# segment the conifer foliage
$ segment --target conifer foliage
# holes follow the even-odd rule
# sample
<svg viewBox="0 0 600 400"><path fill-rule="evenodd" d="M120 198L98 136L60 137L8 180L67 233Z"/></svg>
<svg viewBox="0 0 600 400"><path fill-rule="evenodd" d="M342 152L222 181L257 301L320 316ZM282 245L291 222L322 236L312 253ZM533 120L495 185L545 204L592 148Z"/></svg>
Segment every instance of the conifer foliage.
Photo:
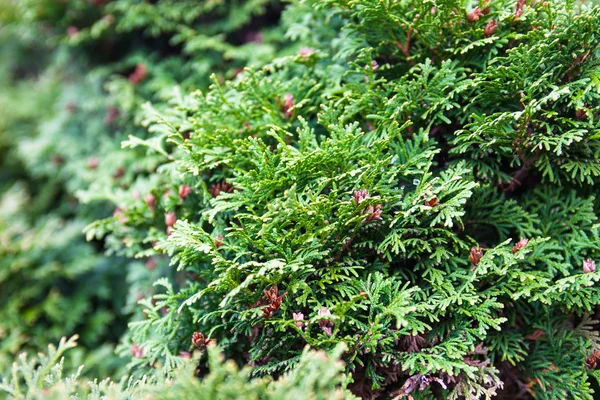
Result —
<svg viewBox="0 0 600 400"><path fill-rule="evenodd" d="M212 391L216 398L296 398L314 393L314 398L475 399L591 399L600 374L599 320L600 203L594 194L600 175L600 8L590 2L518 0L401 0L310 0L285 2L248 1L233 5L217 2L115 0L101 6L105 16L67 35L73 54L110 38L153 38L147 50L162 44L178 54L127 53L118 63L95 68L106 89L97 98L119 104L119 134L105 136L108 149L94 157L123 160L121 174L100 167L95 183L74 172L78 183L68 189L90 208L112 204L117 210L105 219L88 214L87 238L103 245L107 253L146 261L127 263L130 286L142 296L118 348L120 356L129 357L129 384L92 386L92 395L139 396L149 393L179 398ZM54 348L38 369L24 359L0 388L20 397L20 381L78 393L78 375L63 381ZM125 65L132 67L127 78L118 74ZM222 363L215 344L230 361ZM168 265L155 270L156 259Z"/></svg>

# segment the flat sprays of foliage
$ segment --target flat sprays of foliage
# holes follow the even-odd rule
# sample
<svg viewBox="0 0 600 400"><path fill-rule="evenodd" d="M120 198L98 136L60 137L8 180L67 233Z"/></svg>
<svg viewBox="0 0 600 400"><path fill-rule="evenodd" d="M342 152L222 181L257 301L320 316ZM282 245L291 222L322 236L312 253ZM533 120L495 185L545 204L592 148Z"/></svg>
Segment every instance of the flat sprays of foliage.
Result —
<svg viewBox="0 0 600 400"><path fill-rule="evenodd" d="M275 28L287 42L286 49L231 75L213 74L209 88L186 87L166 100L158 97L138 110L149 133L131 134L122 145L134 160L153 159L156 167L118 188L91 186L78 192L86 202L110 201L119 211L86 227L88 239L102 241L110 252L145 260L168 256L173 274L159 278L121 340L120 354L133 356L128 366L134 378L149 374L172 379L192 358L201 386L212 379L203 368L214 343L257 382L302 373L307 347L340 355L345 376L332 384L361 398L460 399L592 398L600 352L597 315L600 205L594 190L600 179L600 7L573 1L441 1L310 0L288 2Z"/></svg>

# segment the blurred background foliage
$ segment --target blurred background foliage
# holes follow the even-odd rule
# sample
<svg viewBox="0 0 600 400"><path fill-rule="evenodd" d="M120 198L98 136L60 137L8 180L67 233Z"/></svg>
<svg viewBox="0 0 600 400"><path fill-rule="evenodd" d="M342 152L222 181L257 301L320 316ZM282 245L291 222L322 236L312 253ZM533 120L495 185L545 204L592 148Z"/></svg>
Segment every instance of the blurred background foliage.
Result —
<svg viewBox="0 0 600 400"><path fill-rule="evenodd" d="M285 41L277 23L283 5L272 0L220 1L163 0L150 2L133 0L0 0L0 202L0 371L5 372L16 355L23 351L36 352L65 335L80 334L80 346L69 353L71 365L86 364L84 372L94 376L120 376L123 372L123 360L114 355L114 347L125 330L137 301L153 293L152 283L161 276L174 277L164 258L126 259L132 253L111 254L102 241L87 242L81 231L88 223L120 212L114 205L123 197L136 196L160 178L154 174L163 158L148 156L145 152L121 149L121 142L131 135L147 137L142 104L148 101L164 104L179 93L206 87L213 72L222 80L231 78L247 65L259 65L273 58Z"/></svg>

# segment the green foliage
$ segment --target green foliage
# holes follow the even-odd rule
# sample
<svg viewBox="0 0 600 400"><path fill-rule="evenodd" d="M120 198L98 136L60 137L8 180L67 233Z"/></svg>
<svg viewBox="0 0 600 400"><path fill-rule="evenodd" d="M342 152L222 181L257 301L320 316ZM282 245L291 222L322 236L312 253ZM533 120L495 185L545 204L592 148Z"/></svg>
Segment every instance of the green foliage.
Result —
<svg viewBox="0 0 600 400"><path fill-rule="evenodd" d="M251 379L251 369L247 367L240 370L234 362L224 360L217 347L208 347L209 369L201 381L194 376L194 360L189 360L177 372L175 379L153 378L132 379L113 382L108 379L99 382L86 380L80 376L82 367L74 373L66 375L63 367L64 353L76 346L77 335L69 339L62 338L57 348L49 344L47 354L40 354L37 359L28 359L26 354L22 354L13 366L10 379L4 379L0 386L0 392L8 395L10 399L63 399L67 398L100 399L134 399L138 398L151 399L155 398L168 399L263 399L281 400L303 397L317 400L334 399L356 399L346 390L342 372L344 368L343 363L338 360L344 349L341 345L330 355L323 352L304 350L296 368L292 371L276 380L266 379Z"/></svg>
<svg viewBox="0 0 600 400"><path fill-rule="evenodd" d="M42 251L47 260L58 260L61 279L78 279L118 256L134 259L118 270L127 276L129 299L122 311L133 315L117 351L129 360L130 381L124 396L190 397L192 393L228 398L344 397L345 384L356 396L423 399L554 398L591 399L600 346L596 311L600 298L594 261L600 260L599 204L594 190L599 181L600 7L572 1L344 0L274 2L270 1L223 2L113 0L109 2L71 1L61 7L44 2L30 10L27 1L4 14L27 25L44 22L53 29L49 44L55 48L43 71L54 79L47 89L50 102L62 105L40 120L34 106L16 107L40 132L1 140L13 170L26 169L25 181L49 180L61 197L79 199L68 212L47 204L22 222L27 202L19 186L3 185L4 209L20 210L15 224L7 211L4 224L21 230L2 241L11 243L7 254L37 268L40 261L26 243L54 239ZM28 286L37 294L53 284L42 266L38 275L12 277L9 312L22 315ZM107 253L104 259L73 233L85 221L87 238ZM317 353L306 353L306 346L342 357L343 367ZM69 394L83 390L76 377L61 384ZM215 340L229 361L223 364L209 344ZM83 332L75 312L67 328ZM56 217L68 220L56 235ZM110 389L92 385L92 396ZM47 382L60 381L58 370ZM104 271L108 282L120 279ZM81 300L73 310L87 310Z"/></svg>
<svg viewBox="0 0 600 400"><path fill-rule="evenodd" d="M588 386L566 376L586 376L585 362L592 345L573 335L566 322L593 313L598 302L597 274L581 271L584 260L598 258L597 207L593 196L597 91L594 75L598 73L597 8L572 9L572 3L517 5L496 1L476 20L459 3L397 2L317 2L314 12L303 3L289 6L282 21L290 26L290 37L303 38L297 20L316 25L318 37L331 37L331 48L310 42L311 52L278 59L261 69L247 69L237 80L222 83L214 77L212 88L179 101L177 114L156 116L150 124L163 149L134 138L124 145L148 147L148 154L164 151L170 182L151 192L156 196L186 184L194 193L182 200L171 194L152 211L141 201L125 210L126 223L107 220L88 227L89 236L108 235L122 240L132 227L147 233L131 246L141 255L161 248L189 278L179 289L162 280L165 291L144 303L146 318L132 324L131 341L149 348L148 355L131 365L159 361L167 373L178 364L177 355L197 330L211 336L234 358L255 364L254 375L282 373L294 365L304 344L327 350L346 342L348 371L353 373L355 394L406 394L442 392L447 396L488 397L497 393L505 379L537 396L590 396ZM576 161L578 156L589 166L575 174L561 174L553 162ZM481 261L468 255L478 247L485 247ZM484 31L491 19L499 23L494 33ZM161 221L164 213L174 213L177 223ZM551 355L566 352L574 358L558 360ZM549 336L528 339L536 328ZM589 111L584 119L577 112L584 103ZM514 248L520 237L529 240Z"/></svg>
<svg viewBox="0 0 600 400"><path fill-rule="evenodd" d="M65 334L78 332L84 335L81 349L73 353L68 362L79 363L85 358L88 365L87 373L112 374L122 368L123 362L111 356L113 346L106 342L114 341L121 335L126 321L122 316L121 309L126 288L117 282L123 281L123 261L104 257L81 237L81 229L92 219L102 215L93 210L79 210L72 196L65 188L64 180L57 172L57 165L62 163L62 159L54 153L34 152L30 146L19 152L19 146L31 141L39 129L43 135L53 128L49 121L55 110L55 103L62 93L55 69L47 67L52 63L43 45L33 43L25 30L7 27L2 32L2 40L8 44L2 48L2 72L0 143L1 174L0 189L0 285L2 289L0 318L0 371L6 370L12 359L23 350L36 351ZM44 55L36 60L32 54L39 51Z"/></svg>
<svg viewBox="0 0 600 400"><path fill-rule="evenodd" d="M165 1L144 5L129 1L113 2L72 0L61 2L3 1L0 8L1 61L0 184L0 282L2 286L0 336L0 371L7 369L11 359L23 350L37 351L66 334L80 333L83 347L71 353L69 363L89 365L82 373L93 375L119 374L122 362L111 353L139 299L152 294L152 281L169 274L164 260L158 257L139 262L116 257L100 240L88 245L81 233L82 228L96 219L120 212L112 203L127 201L156 183L155 170L163 163L161 158L121 150L121 142L130 134L144 135L142 104L151 99L158 101L178 92L177 85L186 88L206 85L208 72L219 69L230 77L240 64L271 56L276 47L257 35L247 36L253 18L265 15L274 2L248 2L243 13L218 4L190 13L174 12L183 2ZM222 43L219 47L173 51L185 40L177 37L185 32L196 37L191 28ZM235 51L238 40L249 41L234 58L224 53ZM166 25L160 32L152 30L158 15ZM214 26L205 22L209 17Z"/></svg>
<svg viewBox="0 0 600 400"><path fill-rule="evenodd" d="M110 264L123 265L116 260L104 259L95 254L93 248L83 240L80 233L84 223L80 220L66 220L55 214L50 214L37 218L35 223L29 223L25 217L25 209L32 204L23 186L16 185L4 193L0 201L0 261L0 279L3 289L0 305L0 331L2 336L1 359L2 369L6 368L13 354L25 349L34 350L44 347L48 341L60 336L63 332L81 332L85 337L83 342L87 348L95 348L95 354L110 353L110 348L101 346L104 340L120 335L119 325L124 323L119 320L125 289L115 284L124 277L116 270L110 268ZM90 365L98 368L105 373L116 366L105 360L99 365L95 365L90 361Z"/></svg>

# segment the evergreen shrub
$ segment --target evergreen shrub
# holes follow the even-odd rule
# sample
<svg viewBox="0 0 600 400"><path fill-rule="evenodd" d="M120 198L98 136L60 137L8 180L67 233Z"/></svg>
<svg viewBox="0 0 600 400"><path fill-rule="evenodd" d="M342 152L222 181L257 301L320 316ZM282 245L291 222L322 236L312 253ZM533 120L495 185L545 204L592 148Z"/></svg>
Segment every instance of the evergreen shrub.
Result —
<svg viewBox="0 0 600 400"><path fill-rule="evenodd" d="M598 332L600 205L594 190L600 179L600 8L592 2L517 0L335 0L212 2L116 0L100 4L100 17L62 38L73 58L96 66L76 80L73 91L91 79L97 82L97 101L119 109L115 128L99 138L90 127L73 128L73 139L41 130L36 141L20 141L21 146L63 148L73 175L63 175L66 191L79 199L78 209L115 208L106 218L87 213L86 239L103 246L108 256L135 259L127 263L131 319L117 352L128 359L129 382L111 386L115 396L195 396L213 393L215 398L298 398L292 396L436 399L592 399L599 375L600 339ZM83 393L77 377L61 380L60 365L49 376L47 371L58 358L51 348L50 361L17 370L3 387L13 394L41 388ZM95 50L108 42L121 49L117 60L100 57ZM99 160L93 176L82 174L82 156ZM69 13L53 24L69 31ZM110 386L92 386L92 394L101 396ZM40 161L34 157L25 164L34 172ZM74 149L78 142L90 146L88 153ZM138 37L140 48L129 47L131 37ZM76 124L78 115L65 118L65 124ZM214 343L229 361L221 363ZM85 126L101 120L90 115Z"/></svg>

